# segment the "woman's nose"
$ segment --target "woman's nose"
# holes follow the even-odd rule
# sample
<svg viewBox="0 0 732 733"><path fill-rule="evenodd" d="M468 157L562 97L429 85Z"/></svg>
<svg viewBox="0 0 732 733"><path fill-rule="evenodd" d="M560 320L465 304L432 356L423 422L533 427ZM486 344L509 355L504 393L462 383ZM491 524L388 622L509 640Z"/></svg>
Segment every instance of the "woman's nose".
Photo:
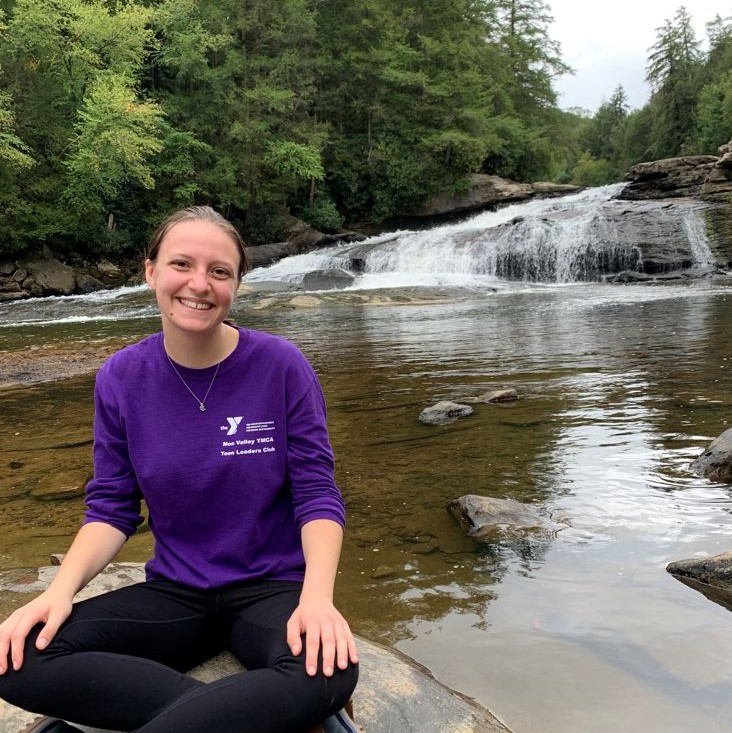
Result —
<svg viewBox="0 0 732 733"><path fill-rule="evenodd" d="M206 291L209 289L210 285L207 272L202 270L192 270L190 274L190 287L197 291Z"/></svg>

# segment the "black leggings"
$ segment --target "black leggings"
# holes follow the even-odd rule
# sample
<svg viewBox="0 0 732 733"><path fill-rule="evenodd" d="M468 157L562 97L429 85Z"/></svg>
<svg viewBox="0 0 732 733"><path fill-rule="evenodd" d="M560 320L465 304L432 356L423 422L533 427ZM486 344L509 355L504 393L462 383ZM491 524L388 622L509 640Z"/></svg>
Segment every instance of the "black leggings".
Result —
<svg viewBox="0 0 732 733"><path fill-rule="evenodd" d="M345 706L357 683L358 667L350 664L346 671L336 668L332 677L306 675L303 653L293 657L286 640L286 623L298 603L301 583L282 581L249 582L214 590L197 590L169 581L152 581L130 586L78 603L48 648L40 653L34 646L40 625L27 638L23 668L0 675L0 697L20 708L89 726L142 733L300 733ZM225 648L230 650L248 670L205 684L183 673Z"/></svg>

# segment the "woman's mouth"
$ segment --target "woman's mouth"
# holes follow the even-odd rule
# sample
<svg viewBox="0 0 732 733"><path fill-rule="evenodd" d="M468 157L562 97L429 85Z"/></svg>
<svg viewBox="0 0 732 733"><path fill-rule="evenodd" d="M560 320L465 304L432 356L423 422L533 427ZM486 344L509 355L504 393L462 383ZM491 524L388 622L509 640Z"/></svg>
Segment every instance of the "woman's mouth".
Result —
<svg viewBox="0 0 732 733"><path fill-rule="evenodd" d="M186 307L197 310L208 310L213 307L210 303L191 300L183 298L178 298L179 302Z"/></svg>

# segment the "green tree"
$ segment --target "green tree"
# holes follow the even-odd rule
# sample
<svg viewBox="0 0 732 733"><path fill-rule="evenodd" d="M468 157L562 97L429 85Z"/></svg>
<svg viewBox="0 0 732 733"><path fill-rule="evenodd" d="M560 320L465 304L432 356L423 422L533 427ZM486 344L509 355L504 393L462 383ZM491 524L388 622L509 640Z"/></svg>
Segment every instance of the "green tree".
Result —
<svg viewBox="0 0 732 733"><path fill-rule="evenodd" d="M153 33L148 27L150 10L131 2L110 10L110 4L99 0L17 0L4 32L0 60L5 70L4 93L11 96L15 103L17 136L32 150L37 164L15 184L14 197L16 205L0 213L0 240L5 236L31 242L52 240L59 245L83 238L104 238L113 203L106 176L119 176L119 168L132 164L134 155L122 163L114 157L103 161L99 146L106 145L105 152L130 146L130 122L147 104L136 97L137 81L144 73L146 60L153 47ZM123 175L126 181L140 177L133 165ZM138 155L153 155L157 146L141 146ZM111 95L119 95L117 111L112 115ZM84 202L93 206L81 206L80 190L85 190ZM111 208L105 212L102 200Z"/></svg>
<svg viewBox="0 0 732 733"><path fill-rule="evenodd" d="M161 110L157 104L138 101L135 91L123 75L101 74L90 86L78 113L68 156L62 161L69 175L69 184L64 194L64 201L79 212L79 218L92 212L108 215L110 207L125 185L136 184L147 189L155 188L155 183L151 161L164 147L160 137Z"/></svg>
<svg viewBox="0 0 732 733"><path fill-rule="evenodd" d="M156 9L156 21L163 47L156 59L156 93L176 131L187 132L206 146L197 178L201 196L231 215L247 216L258 207L283 197L283 192L309 186L311 179L321 177L322 163L320 159L325 133L311 115L314 86L314 12L307 0L288 0L276 3L263 0L212 2L208 0L166 0Z"/></svg>
<svg viewBox="0 0 732 733"><path fill-rule="evenodd" d="M703 73L705 82L700 91L697 111L698 133L698 150L702 153L716 154L718 147L732 139L732 21L722 19L718 14L713 21L707 24L707 32L710 47Z"/></svg>
<svg viewBox="0 0 732 733"><path fill-rule="evenodd" d="M580 140L581 147L586 154L578 163L578 168L574 173L575 182L588 178L589 162L593 162L591 177L595 182L591 185L602 185L620 180L624 172L625 158L624 150L625 140L625 131L628 114L627 96L621 84L615 90L609 101L602 103L595 114L583 130Z"/></svg>
<svg viewBox="0 0 732 733"><path fill-rule="evenodd" d="M680 6L673 20L667 20L657 31L657 39L649 54L646 77L652 89L651 105L655 111L650 138L650 150L653 157L661 158L695 152L696 115L702 59L689 14L685 7Z"/></svg>
<svg viewBox="0 0 732 733"><path fill-rule="evenodd" d="M616 180L614 171L610 162L606 159L596 159L588 152L583 153L573 171L573 183L580 186L587 187L601 186L612 182Z"/></svg>
<svg viewBox="0 0 732 733"><path fill-rule="evenodd" d="M488 3L469 0L417 2L413 0L357 0L346 5L335 0L320 2L318 16L323 70L316 111L319 119L328 122L333 130L326 158L326 183L337 201L354 217L371 216L381 219L411 210L438 190L455 190L465 185L466 175L479 170L484 160L502 145L495 122L495 103L499 93L496 70L501 65L496 47L487 41L485 19ZM341 33L331 32L340 23Z"/></svg>
<svg viewBox="0 0 732 733"><path fill-rule="evenodd" d="M498 0L493 3L487 3L484 18L486 35L501 61L493 65L497 86L500 90L496 103L497 115L495 123L501 143L499 149L491 152L484 165L484 170L520 180L535 180L541 177L552 177L564 167L564 151L555 148L554 141L563 136L559 129L563 118L556 114L556 94L553 87L553 79L572 71L561 59L561 47L550 36L549 29L553 19L544 0Z"/></svg>
<svg viewBox="0 0 732 733"><path fill-rule="evenodd" d="M34 161L30 149L15 132L15 114L10 95L0 91L0 164L5 166L11 171L18 172L32 168Z"/></svg>

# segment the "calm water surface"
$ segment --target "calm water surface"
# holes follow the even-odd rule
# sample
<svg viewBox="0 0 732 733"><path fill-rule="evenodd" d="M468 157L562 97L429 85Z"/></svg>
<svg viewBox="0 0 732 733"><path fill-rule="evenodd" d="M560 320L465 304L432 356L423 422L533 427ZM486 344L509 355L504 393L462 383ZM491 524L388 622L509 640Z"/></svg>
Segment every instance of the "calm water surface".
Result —
<svg viewBox="0 0 732 733"><path fill-rule="evenodd" d="M431 305L363 305L349 292L316 309L257 308L261 295L244 296L236 313L239 323L289 336L306 352L319 372L326 393L339 482L348 502L350 521L339 583L339 599L357 633L395 646L430 668L438 679L485 704L518 733L615 733L622 731L732 733L732 615L665 572L668 561L732 550L732 488L691 476L687 466L732 420L732 291L723 285L658 287L588 285L516 287L497 292L457 290ZM93 375L0 390L0 568L47 564L49 552L63 551L76 528L84 499L50 497L42 482L50 470L58 481L90 469ZM135 339L158 328L149 296L132 290L102 303L86 300L0 307L0 355L17 355L19 370L35 350L70 344L83 349ZM466 537L445 509L447 502L468 492L530 502L568 526L549 538L481 545ZM478 404L473 415L442 427L421 425L418 412L438 400L467 398L506 386L518 389L520 401L495 405ZM123 559L144 559L151 539L145 532L128 542Z"/></svg>

